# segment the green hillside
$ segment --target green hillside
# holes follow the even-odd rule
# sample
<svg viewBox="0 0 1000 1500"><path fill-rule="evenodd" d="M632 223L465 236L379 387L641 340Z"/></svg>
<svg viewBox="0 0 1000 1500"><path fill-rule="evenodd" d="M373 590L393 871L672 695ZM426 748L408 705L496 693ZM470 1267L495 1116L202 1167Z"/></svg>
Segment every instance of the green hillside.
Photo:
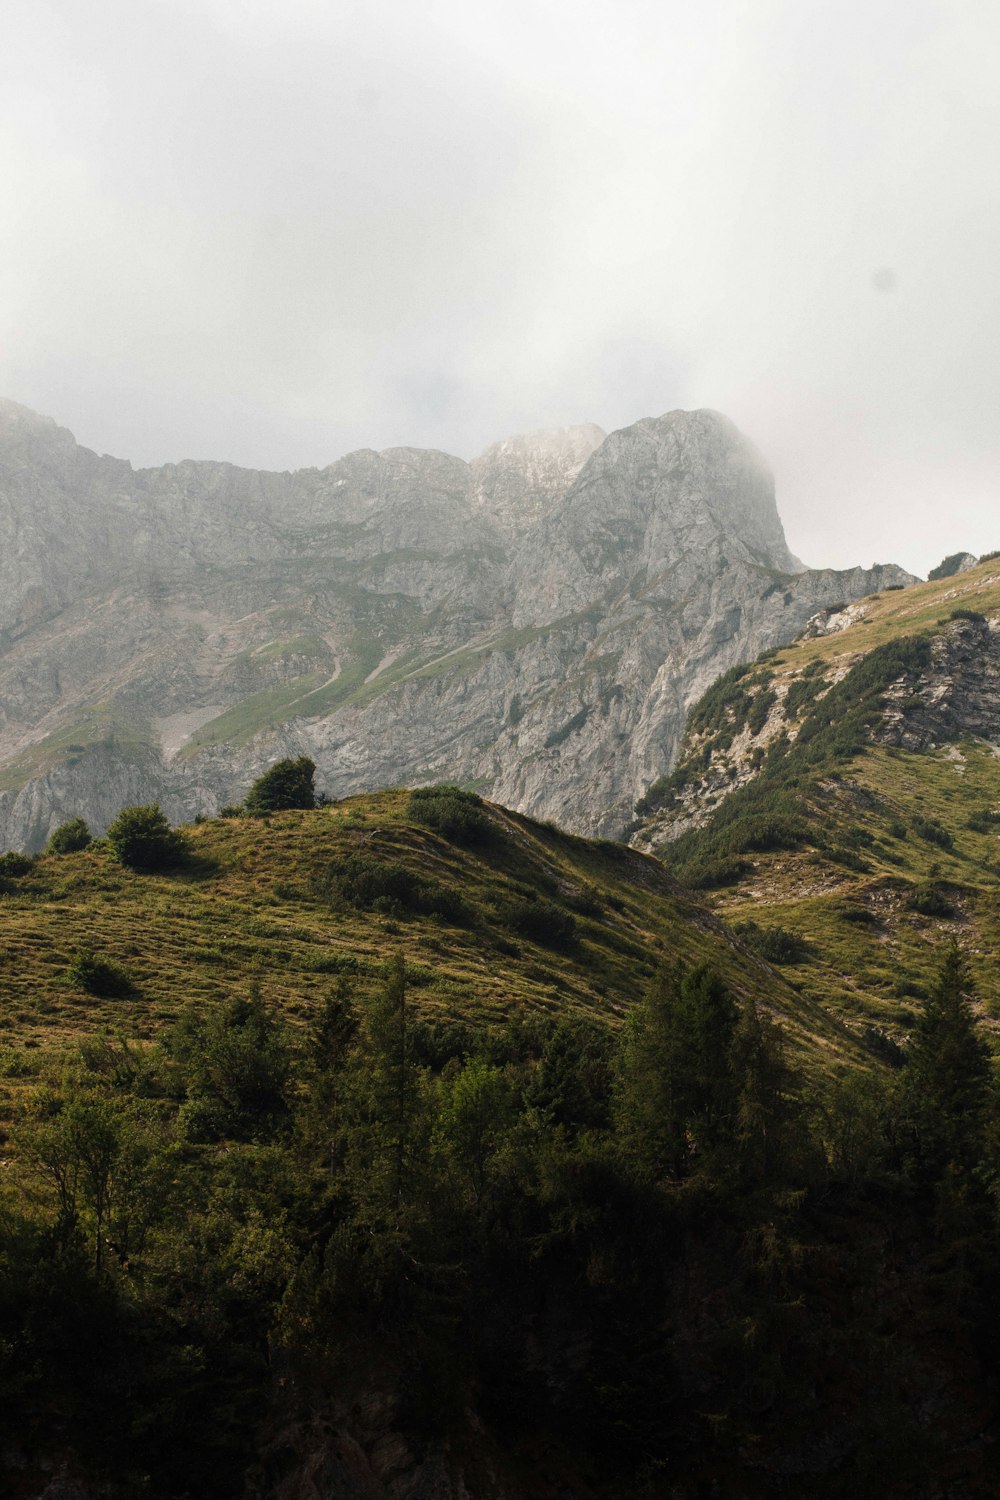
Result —
<svg viewBox="0 0 1000 1500"><path fill-rule="evenodd" d="M996 1038L1000 1014L996 977L1000 946L1000 702L996 696L992 619L1000 613L1000 568L991 559L966 574L861 601L846 628L796 643L720 680L692 711L679 766L640 803L640 837L752 944L768 955L799 990L854 1028L872 1028L903 1044L930 984L942 944L954 938L968 955L986 1033Z"/></svg>
<svg viewBox="0 0 1000 1500"><path fill-rule="evenodd" d="M176 871L136 873L117 863L102 843L76 854L40 856L0 894L0 1011L12 1076L23 1072L22 1050L37 1055L103 1029L151 1038L190 1002L207 1009L256 989L296 1026L310 1022L339 976L347 976L361 996L379 984L387 956L403 952L411 996L425 1018L495 1025L518 1011L592 1019L616 1028L661 962L712 963L741 996L753 991L782 1018L801 1047L850 1053L850 1036L803 1005L784 981L738 946L698 900L671 880L657 861L620 845L578 838L483 803L483 834L474 844L447 837L413 818L409 792L398 791L353 798L331 807L252 818L219 818L188 828L191 860ZM70 977L75 958L88 950L124 976L118 994L90 994Z"/></svg>

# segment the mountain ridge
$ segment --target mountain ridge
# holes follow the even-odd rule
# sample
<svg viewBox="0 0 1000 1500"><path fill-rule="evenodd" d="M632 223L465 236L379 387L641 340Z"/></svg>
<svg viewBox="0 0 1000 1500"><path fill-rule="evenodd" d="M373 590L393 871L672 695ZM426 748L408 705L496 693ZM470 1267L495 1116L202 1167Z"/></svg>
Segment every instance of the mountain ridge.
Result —
<svg viewBox="0 0 1000 1500"><path fill-rule="evenodd" d="M803 570L787 548L769 475L755 449L718 412L666 413L605 436L592 424L503 440L472 462L422 449L357 450L325 468L278 474L195 460L145 471L80 448L67 431L8 402L0 407L0 845L38 848L58 821L77 813L103 828L111 811L110 777L134 800L160 801L177 822L216 810L283 754L309 754L331 796L419 781L457 780L516 808L589 833L616 834L628 821L634 799L670 765L687 706L725 668L795 636L818 607L912 579L900 569Z"/></svg>

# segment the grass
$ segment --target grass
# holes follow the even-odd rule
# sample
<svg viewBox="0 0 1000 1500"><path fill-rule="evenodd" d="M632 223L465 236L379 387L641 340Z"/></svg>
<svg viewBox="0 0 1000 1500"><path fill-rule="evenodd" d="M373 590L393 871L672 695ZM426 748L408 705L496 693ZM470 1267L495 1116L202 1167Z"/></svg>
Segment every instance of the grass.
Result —
<svg viewBox="0 0 1000 1500"><path fill-rule="evenodd" d="M190 1001L208 1008L256 987L295 1024L309 1021L341 973L363 992L377 984L386 956L402 949L420 1010L444 1020L489 1023L519 1009L592 1017L615 1028L643 992L658 962L713 963L740 996L754 993L784 1019L797 1051L843 1058L852 1054L851 1036L736 942L694 898L673 883L656 860L620 845L584 840L483 803L493 834L476 846L457 844L411 818L409 793L387 791L308 812L287 812L264 819L217 819L187 829L194 858L187 869L171 874L135 874L115 864L102 844L69 856L41 856L0 900L0 1012L5 1044L21 1056L68 1045L103 1028L149 1039ZM409 871L427 886L452 892L462 905L462 921L439 915L358 909L330 894L329 873L357 855ZM70 969L83 949L129 977L127 994L101 997L71 982ZM565 931L551 942L523 922L526 909L557 914Z"/></svg>
<svg viewBox="0 0 1000 1500"><path fill-rule="evenodd" d="M1000 1042L1000 1001L995 978L1000 949L1000 818L1000 759L983 740L940 746L918 752L872 742L868 726L879 724L886 683L896 675L918 683L929 640L957 619L1000 614L1000 563L993 558L965 574L861 600L859 621L840 633L801 641L760 661L721 678L692 713L678 769L652 788L640 806L654 840L670 834L672 820L682 816L689 831L659 846L668 861L708 875L706 901L727 922L784 930L807 945L799 962L785 962L781 969L802 995L856 1031L869 1023L904 1041L921 994L930 986L942 944L955 937L969 955L987 1031ZM752 714L760 691L777 696L791 740ZM727 789L750 770L751 780L736 791ZM733 865L733 880L723 885L724 865ZM703 825L690 831L692 813Z"/></svg>

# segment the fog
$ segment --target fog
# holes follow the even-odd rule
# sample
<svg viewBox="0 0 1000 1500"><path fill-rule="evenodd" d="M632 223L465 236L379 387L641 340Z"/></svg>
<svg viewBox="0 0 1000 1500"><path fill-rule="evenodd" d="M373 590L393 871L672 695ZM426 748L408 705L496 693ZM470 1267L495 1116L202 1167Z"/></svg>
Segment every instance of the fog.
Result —
<svg viewBox="0 0 1000 1500"><path fill-rule="evenodd" d="M88 446L146 465L199 456L280 469L325 464L352 448L414 443L470 456L505 433L591 420L608 429L676 407L715 406L733 417L770 461L791 547L813 565L895 560L923 574L948 551L1000 548L1000 340L997 335L1000 210L996 166L1000 97L995 81L1000 9L988 0L703 1L698 5L621 0L614 8L573 0L345 4L304 0L5 0L0 79L0 393L54 416Z"/></svg>

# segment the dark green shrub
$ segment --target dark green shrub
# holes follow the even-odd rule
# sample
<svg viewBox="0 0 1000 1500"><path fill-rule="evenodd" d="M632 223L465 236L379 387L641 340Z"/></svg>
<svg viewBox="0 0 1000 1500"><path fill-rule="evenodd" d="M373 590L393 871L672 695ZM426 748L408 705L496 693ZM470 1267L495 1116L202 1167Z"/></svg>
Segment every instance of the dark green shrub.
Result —
<svg viewBox="0 0 1000 1500"><path fill-rule="evenodd" d="M928 581L938 581L954 576L958 573L964 558L967 554L960 552L945 557L942 562L928 572Z"/></svg>
<svg viewBox="0 0 1000 1500"><path fill-rule="evenodd" d="M477 845L489 841L495 830L486 812L481 797L453 784L414 789L410 796L408 812L412 819L432 829L446 839L465 845Z"/></svg>
<svg viewBox="0 0 1000 1500"><path fill-rule="evenodd" d="M954 914L954 908L943 892L931 882L919 886L913 891L908 904L911 910L925 916L943 918L948 918Z"/></svg>
<svg viewBox="0 0 1000 1500"><path fill-rule="evenodd" d="M242 805L228 804L220 808L218 816L224 819L231 819L243 816L244 810Z"/></svg>
<svg viewBox="0 0 1000 1500"><path fill-rule="evenodd" d="M679 867L674 872L678 878L691 889L712 889L735 885L747 874L752 871L753 865L745 859L732 857L709 860L702 863L693 862Z"/></svg>
<svg viewBox="0 0 1000 1500"><path fill-rule="evenodd" d="M571 943L575 937L576 925L574 917L554 903L531 893L514 891L500 896L493 904L500 921L508 928L533 941L558 947Z"/></svg>
<svg viewBox="0 0 1000 1500"><path fill-rule="evenodd" d="M837 908L837 914L841 919L850 923L862 925L874 925L878 922L876 916L866 907L854 904L845 904Z"/></svg>
<svg viewBox="0 0 1000 1500"><path fill-rule="evenodd" d="M67 978L73 986L84 990L88 993L101 998L118 998L128 995L133 987L126 973L111 961L100 958L90 948L80 950L73 959L67 972Z"/></svg>
<svg viewBox="0 0 1000 1500"><path fill-rule="evenodd" d="M171 828L158 804L124 807L107 831L107 843L114 858L120 863L132 869L147 871L175 867L183 862L187 853L187 841L180 831Z"/></svg>
<svg viewBox="0 0 1000 1500"><path fill-rule="evenodd" d="M991 551L982 555L979 559L979 563L982 563L995 560L1000 558L1000 551Z"/></svg>
<svg viewBox="0 0 1000 1500"><path fill-rule="evenodd" d="M963 620L981 624L986 624L986 617L979 612L965 608L958 608L951 611L949 619L954 621L959 620Z"/></svg>
<svg viewBox="0 0 1000 1500"><path fill-rule="evenodd" d="M759 954L769 962L777 964L798 964L805 961L809 952L808 945L799 935L779 927L764 927L751 920L735 925L733 930L751 949Z"/></svg>
<svg viewBox="0 0 1000 1500"><path fill-rule="evenodd" d="M862 1031L862 1039L871 1054L894 1069L902 1068L906 1056L905 1052L893 1038L881 1028L870 1023L865 1025Z"/></svg>
<svg viewBox="0 0 1000 1500"><path fill-rule="evenodd" d="M975 811L969 816L966 823L966 827L975 832L986 834L991 832L1000 822L1000 812L989 809Z"/></svg>
<svg viewBox="0 0 1000 1500"><path fill-rule="evenodd" d="M469 923L473 917L471 909L458 894L436 881L417 876L399 861L359 853L350 855L330 868L319 882L320 893L337 903L344 903L357 909L373 911L384 915L397 916L407 912L426 915L437 915L458 923Z"/></svg>
<svg viewBox="0 0 1000 1500"><path fill-rule="evenodd" d="M0 856L0 878L15 879L29 873L33 867L33 861L30 856L25 855L17 851L10 851Z"/></svg>
<svg viewBox="0 0 1000 1500"><path fill-rule="evenodd" d="M925 818L921 815L916 815L912 821L912 826L915 832L926 841L946 850L952 850L954 843L953 836L938 820Z"/></svg>
<svg viewBox="0 0 1000 1500"><path fill-rule="evenodd" d="M316 804L314 782L315 764L310 758L303 756L297 759L285 758L277 762L254 782L245 799L244 808L247 813L254 814L286 810L313 809Z"/></svg>
<svg viewBox="0 0 1000 1500"><path fill-rule="evenodd" d="M87 824L83 818L75 818L64 823L55 829L49 839L46 849L46 853L62 855L82 851L91 844L92 838Z"/></svg>

